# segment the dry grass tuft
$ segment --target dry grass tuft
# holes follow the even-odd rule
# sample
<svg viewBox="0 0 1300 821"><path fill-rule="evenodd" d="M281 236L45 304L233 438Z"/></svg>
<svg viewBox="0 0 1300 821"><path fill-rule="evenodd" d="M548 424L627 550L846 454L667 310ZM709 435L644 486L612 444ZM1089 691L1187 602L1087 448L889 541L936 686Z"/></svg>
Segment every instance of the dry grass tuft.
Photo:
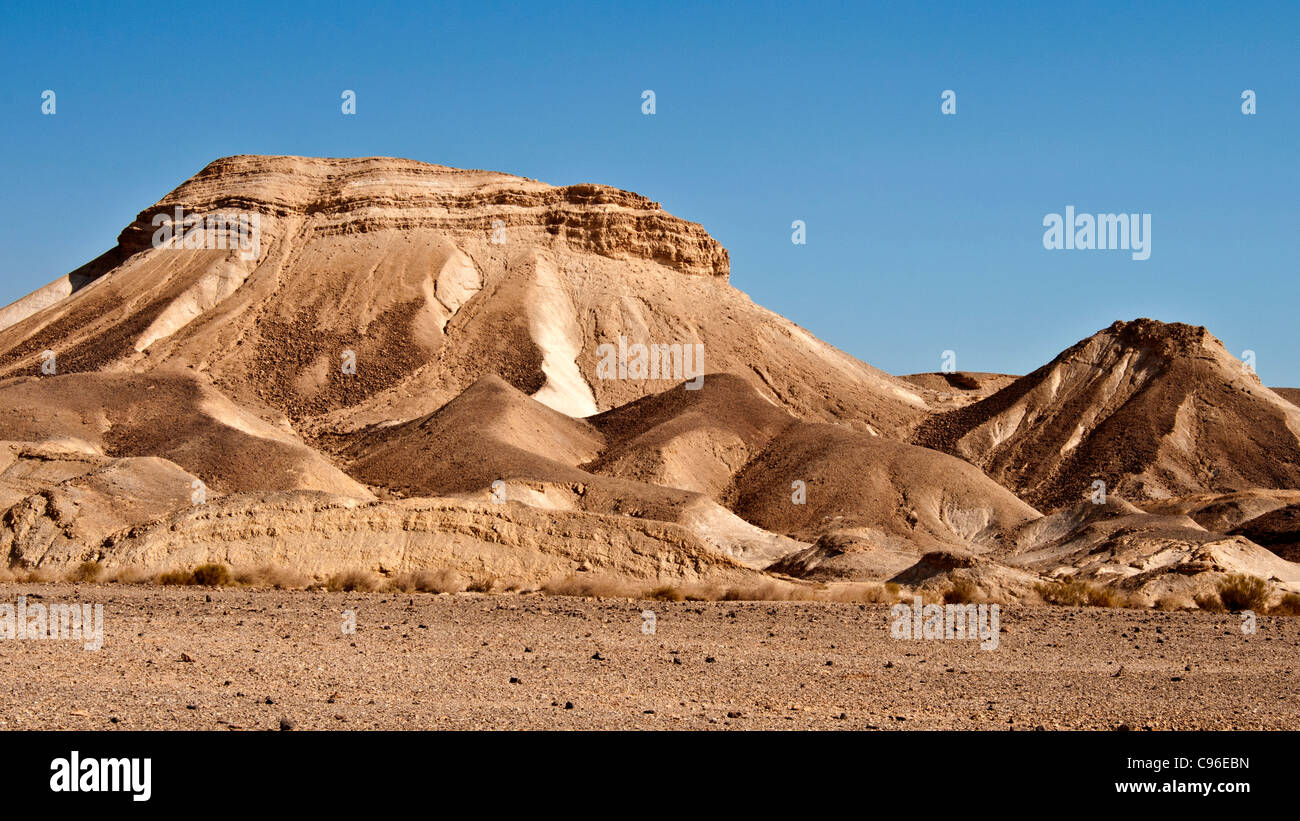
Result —
<svg viewBox="0 0 1300 821"><path fill-rule="evenodd" d="M549 595L600 598L636 598L640 591L621 579L604 576L593 576L589 573L574 573L563 578L549 581L541 586L542 592ZM681 598L667 600L681 601Z"/></svg>
<svg viewBox="0 0 1300 821"><path fill-rule="evenodd" d="M1270 590L1267 582L1260 578L1244 574L1232 574L1221 580L1218 585L1218 594L1223 607L1232 612L1250 610L1262 613L1267 611L1270 597Z"/></svg>
<svg viewBox="0 0 1300 821"><path fill-rule="evenodd" d="M890 591L891 584L865 583L849 583L838 585L818 594L817 600L852 603L895 603L898 599L898 590L897 585L893 585L894 591Z"/></svg>
<svg viewBox="0 0 1300 821"><path fill-rule="evenodd" d="M228 568L222 564L210 563L196 567L193 572L193 583L202 586L227 586L233 584L234 580Z"/></svg>
<svg viewBox="0 0 1300 821"><path fill-rule="evenodd" d="M387 582L387 589L404 592L447 593L458 593L467 589L467 583L456 570L444 569L436 571L418 571L399 574Z"/></svg>
<svg viewBox="0 0 1300 821"><path fill-rule="evenodd" d="M472 577L466 588L469 592L484 593L492 593L499 586L500 582L497 576L490 574L484 574L484 575Z"/></svg>
<svg viewBox="0 0 1300 821"><path fill-rule="evenodd" d="M1128 598L1112 588L1090 584L1070 579L1038 585L1035 590L1045 603L1062 606L1087 606L1112 608L1129 606Z"/></svg>
<svg viewBox="0 0 1300 821"><path fill-rule="evenodd" d="M144 584L153 580L153 574L143 568L132 566L119 568L106 577L105 581L118 584Z"/></svg>
<svg viewBox="0 0 1300 821"><path fill-rule="evenodd" d="M191 571L179 570L174 571L167 571L159 574L156 578L157 583L164 586L187 585L193 584L193 575Z"/></svg>
<svg viewBox="0 0 1300 821"><path fill-rule="evenodd" d="M1171 593L1166 593L1158 597L1154 604L1155 609L1166 612L1179 611L1193 608L1193 602L1185 596L1182 596Z"/></svg>
<svg viewBox="0 0 1300 821"><path fill-rule="evenodd" d="M968 578L955 578L951 588L944 592L943 597L944 604L958 604L979 603L985 600L977 585Z"/></svg>
<svg viewBox="0 0 1300 821"><path fill-rule="evenodd" d="M25 569L21 568L11 567L4 570L0 577L0 581L40 584L56 581L55 575L50 570L38 568Z"/></svg>
<svg viewBox="0 0 1300 821"><path fill-rule="evenodd" d="M685 596L679 589L669 586L660 586L651 590L646 596L648 599L660 601L680 602L685 600Z"/></svg>
<svg viewBox="0 0 1300 821"><path fill-rule="evenodd" d="M75 568L69 571L66 577L69 582L95 582L99 580L103 573L103 568L99 563L92 561L86 561L81 563Z"/></svg>
<svg viewBox="0 0 1300 821"><path fill-rule="evenodd" d="M1199 609L1214 613L1224 613L1226 610L1217 592L1201 593L1194 596L1194 602Z"/></svg>
<svg viewBox="0 0 1300 821"><path fill-rule="evenodd" d="M812 600L813 596L812 590L785 583L766 580L749 585L728 588L723 591L719 599L725 601L777 601Z"/></svg>
<svg viewBox="0 0 1300 821"><path fill-rule="evenodd" d="M234 573L234 579L240 585L257 588L270 588L278 590L297 589L304 589L310 585L311 581L306 575L288 568L268 564L252 568L242 569Z"/></svg>
<svg viewBox="0 0 1300 821"><path fill-rule="evenodd" d="M178 570L163 572L157 576L157 582L165 586L182 585L215 586L229 586L234 584L234 579L225 565L213 563L208 563L197 567L192 570Z"/></svg>
<svg viewBox="0 0 1300 821"><path fill-rule="evenodd" d="M327 590L338 592L367 592L375 590L378 586L378 582L374 575L368 570L350 570L331 576L325 584Z"/></svg>
<svg viewBox="0 0 1300 821"><path fill-rule="evenodd" d="M1269 615L1290 616L1300 616L1300 594L1292 593L1288 593L1283 596L1280 602L1269 610Z"/></svg>
<svg viewBox="0 0 1300 821"><path fill-rule="evenodd" d="M794 583L777 579L761 580L748 584L726 586L698 583L660 584L648 587L634 585L616 578L593 577L588 574L573 574L565 578L548 582L541 589L544 594L602 598L623 598L673 602L700 601L800 601L889 603L897 600L898 587L876 583L841 584L825 587Z"/></svg>

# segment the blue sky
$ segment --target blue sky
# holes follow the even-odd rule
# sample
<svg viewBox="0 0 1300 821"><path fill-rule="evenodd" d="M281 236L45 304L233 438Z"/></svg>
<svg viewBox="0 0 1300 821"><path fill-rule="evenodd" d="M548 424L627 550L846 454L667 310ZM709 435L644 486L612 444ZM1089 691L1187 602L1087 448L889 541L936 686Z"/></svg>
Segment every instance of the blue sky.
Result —
<svg viewBox="0 0 1300 821"><path fill-rule="evenodd" d="M557 184L600 182L643 193L679 216L700 222L731 251L733 283L760 302L873 365L898 373L938 370L942 350L955 350L959 369L1025 373L1112 321L1142 316L1207 325L1236 354L1251 348L1266 384L1300 386L1300 357L1295 356L1300 232L1300 3L1066 3L840 4L501 4L480 2L377 5L224 3L218 6L5 3L0 66L4 195L0 208L0 304L5 304L104 252L132 217L216 157L245 153L403 157L461 167L506 171ZM1140 263L1121 251L1047 251L1042 218L1069 205L1081 212L1151 213L1152 258ZM341 90L357 91L357 116L340 114ZM1256 91L1258 114L1241 114L1242 89ZM944 89L957 92L957 115L939 113ZM40 114L44 89L57 91L57 114ZM791 221L807 223L807 245L791 244ZM642 90L656 92L656 115L641 114Z"/></svg>

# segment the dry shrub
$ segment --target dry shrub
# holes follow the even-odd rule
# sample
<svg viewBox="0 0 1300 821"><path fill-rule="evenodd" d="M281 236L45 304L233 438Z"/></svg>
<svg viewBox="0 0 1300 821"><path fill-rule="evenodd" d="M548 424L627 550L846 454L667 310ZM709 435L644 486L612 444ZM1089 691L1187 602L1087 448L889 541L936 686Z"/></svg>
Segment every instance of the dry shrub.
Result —
<svg viewBox="0 0 1300 821"><path fill-rule="evenodd" d="M877 583L849 583L839 585L817 594L816 599L822 601L846 602L851 603L891 603L897 601L897 585L893 594L889 593L889 585L884 585Z"/></svg>
<svg viewBox="0 0 1300 821"><path fill-rule="evenodd" d="M957 604L978 603L984 600L978 587L972 580L962 577L953 580L952 587L943 593L943 600L945 604Z"/></svg>
<svg viewBox="0 0 1300 821"><path fill-rule="evenodd" d="M148 571L139 567L130 566L118 569L105 579L109 582L121 584L143 584L149 582L152 578L152 574Z"/></svg>
<svg viewBox="0 0 1300 821"><path fill-rule="evenodd" d="M357 570L353 569L331 576L326 583L326 590L338 592L367 592L375 590L379 584L373 574L366 570Z"/></svg>
<svg viewBox="0 0 1300 821"><path fill-rule="evenodd" d="M1225 608L1217 592L1209 592L1195 595L1194 602L1200 609L1210 612L1217 613L1221 613L1225 612Z"/></svg>
<svg viewBox="0 0 1300 821"><path fill-rule="evenodd" d="M458 593L467 589L467 584L458 572L449 568L436 571L418 571L399 574L390 580L387 585L389 589L405 592L450 593Z"/></svg>
<svg viewBox="0 0 1300 821"><path fill-rule="evenodd" d="M646 598L665 601L807 601L853 603L888 603L897 601L900 588L896 585L865 582L822 587L774 580L764 580L749 584L722 588L705 585L659 586L645 594ZM920 593L928 604L939 600L933 592Z"/></svg>
<svg viewBox="0 0 1300 821"><path fill-rule="evenodd" d="M193 572L193 584L204 586L226 586L233 584L233 579L228 568L224 564L208 563L196 567Z"/></svg>
<svg viewBox="0 0 1300 821"><path fill-rule="evenodd" d="M98 563L93 561L84 561L75 568L68 572L66 579L71 582L94 582L98 580L102 574L103 570L102 566Z"/></svg>
<svg viewBox="0 0 1300 821"><path fill-rule="evenodd" d="M587 573L579 574L575 573L561 579L549 581L542 586L542 592L552 595L601 598L635 598L639 591L626 582L615 577L593 576Z"/></svg>
<svg viewBox="0 0 1300 821"><path fill-rule="evenodd" d="M469 592L484 593L492 593L498 585L499 580L495 575L489 574L472 577L466 588Z"/></svg>
<svg viewBox="0 0 1300 821"><path fill-rule="evenodd" d="M813 591L800 588L790 584L785 584L769 580L765 580L749 585L727 588L720 597L722 601L772 601L811 600Z"/></svg>
<svg viewBox="0 0 1300 821"><path fill-rule="evenodd" d="M660 586L653 589L647 594L647 598L652 600L674 602L680 602L685 600L685 596L681 591L674 587L668 586Z"/></svg>
<svg viewBox="0 0 1300 821"><path fill-rule="evenodd" d="M185 570L177 570L173 571L167 571L159 574L156 579L158 584L166 586L185 585L193 584L193 572Z"/></svg>
<svg viewBox="0 0 1300 821"><path fill-rule="evenodd" d="M198 566L192 570L177 570L163 572L157 576L157 582L164 586L187 585L210 586L226 586L234 584L234 580L226 566L222 564L210 563Z"/></svg>
<svg viewBox="0 0 1300 821"><path fill-rule="evenodd" d="M1267 582L1260 578L1244 574L1232 574L1221 580L1217 587L1220 600L1226 609L1233 612L1248 610L1267 612L1270 592Z"/></svg>
<svg viewBox="0 0 1300 821"><path fill-rule="evenodd" d="M1045 603L1063 606L1122 607L1127 605L1127 599L1117 591L1109 587L1093 585L1071 579L1038 585L1035 589Z"/></svg>
<svg viewBox="0 0 1300 821"><path fill-rule="evenodd" d="M1300 594L1292 593L1288 593L1283 596L1280 602L1269 610L1270 615L1289 616L1300 616Z"/></svg>
<svg viewBox="0 0 1300 821"><path fill-rule="evenodd" d="M1168 612L1173 611L1178 611L1189 608L1192 602L1184 596L1176 595L1172 593L1165 593L1158 597L1154 605L1155 609Z"/></svg>
<svg viewBox="0 0 1300 821"><path fill-rule="evenodd" d="M643 599L668 602L725 601L802 601L856 603L891 603L899 600L901 589L897 584L876 582L842 583L829 586L798 583L777 579L759 579L753 582L726 586L704 583L681 583L638 586L615 577L596 577L583 573L549 581L540 588L546 595ZM914 592L927 604L942 602L942 595L935 591L918 591Z"/></svg>
<svg viewBox="0 0 1300 821"><path fill-rule="evenodd" d="M721 600L726 593L726 588L703 584L695 584L691 585L687 585L681 589L687 602L699 602L716 601Z"/></svg>
<svg viewBox="0 0 1300 821"><path fill-rule="evenodd" d="M832 587L820 587L775 580L763 580L750 584L721 588L705 585L659 586L644 594L645 598L664 601L806 601L868 603L892 602L896 598L888 592L888 586L877 583L862 583L840 584Z"/></svg>
<svg viewBox="0 0 1300 821"><path fill-rule="evenodd" d="M1096 607L1125 608L1133 606L1133 599L1130 595L1110 586L1090 586L1089 591L1089 604Z"/></svg>
<svg viewBox="0 0 1300 821"><path fill-rule="evenodd" d="M943 594L937 590L927 589L916 589L904 593L900 595L900 600L909 601L918 595L921 599L923 605L932 604L943 604Z"/></svg>
<svg viewBox="0 0 1300 821"><path fill-rule="evenodd" d="M251 587L265 587L278 590L306 588L311 580L305 575L292 569L268 564L252 568L242 569L234 574L235 581L239 584Z"/></svg>
<svg viewBox="0 0 1300 821"><path fill-rule="evenodd" d="M41 568L19 569L15 568L11 568L12 576L12 581L24 583L40 584L49 583L55 580L54 574L49 570Z"/></svg>
<svg viewBox="0 0 1300 821"><path fill-rule="evenodd" d="M889 585L869 582L837 584L833 586L823 587L772 580L767 580L748 585L727 588L720 598L724 601L806 601L852 603L884 603L896 601L898 587L894 585L894 594L889 593Z"/></svg>

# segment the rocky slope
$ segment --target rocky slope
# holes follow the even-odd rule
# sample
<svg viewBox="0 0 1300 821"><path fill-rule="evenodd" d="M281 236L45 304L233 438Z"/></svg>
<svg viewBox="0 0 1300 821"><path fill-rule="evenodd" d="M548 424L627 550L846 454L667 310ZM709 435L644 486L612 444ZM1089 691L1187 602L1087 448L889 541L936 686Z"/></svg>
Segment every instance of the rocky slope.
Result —
<svg viewBox="0 0 1300 821"><path fill-rule="evenodd" d="M963 457L1037 507L1054 510L1091 496L1096 481L1104 482L1107 490L1135 502L1209 492L1219 493L1256 488L1300 488L1300 409L1268 389L1205 328L1142 319L1115 324L1071 347L1045 366L976 403L926 420L912 441Z"/></svg>

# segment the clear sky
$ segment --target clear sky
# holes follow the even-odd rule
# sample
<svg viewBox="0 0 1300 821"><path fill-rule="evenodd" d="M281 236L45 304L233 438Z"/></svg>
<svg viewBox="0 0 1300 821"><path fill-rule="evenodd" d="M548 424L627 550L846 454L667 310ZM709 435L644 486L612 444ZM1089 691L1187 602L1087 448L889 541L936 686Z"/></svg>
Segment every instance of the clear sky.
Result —
<svg viewBox="0 0 1300 821"><path fill-rule="evenodd" d="M705 227L731 251L733 283L761 303L874 366L898 373L939 370L942 350L955 350L959 369L1026 373L1112 321L1142 316L1207 325L1236 354L1251 348L1266 384L1300 387L1295 311L1300 290L1300 3L907 3L593 3L333 4L329 3L89 4L5 1L0 46L0 153L5 192L0 208L0 304L6 304L104 252L134 216L216 157L245 153L397 157L519 174L555 184L599 182L639 192ZM1126 251L1045 251L1043 218L1071 204L1080 212L1151 213L1151 258L1135 262ZM342 90L357 92L357 115L340 113ZM957 114L942 115L940 95L955 90ZM791 243L793 220L807 223L807 244ZM45 89L56 91L56 115L40 113ZM1256 91L1256 115L1241 113L1244 89ZM657 94L653 117L640 111L646 88Z"/></svg>

